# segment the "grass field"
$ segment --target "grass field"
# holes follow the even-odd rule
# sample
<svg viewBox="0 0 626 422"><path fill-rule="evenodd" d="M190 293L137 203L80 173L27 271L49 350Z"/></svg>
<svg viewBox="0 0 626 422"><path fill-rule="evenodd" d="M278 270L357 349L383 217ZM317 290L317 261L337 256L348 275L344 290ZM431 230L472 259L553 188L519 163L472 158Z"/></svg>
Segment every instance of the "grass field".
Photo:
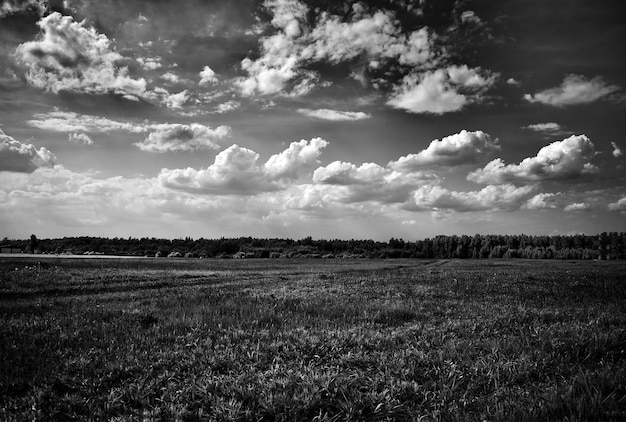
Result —
<svg viewBox="0 0 626 422"><path fill-rule="evenodd" d="M315 421L372 420L392 421L433 420L626 420L626 262L358 260L213 260L135 259L118 260L48 259L39 267L35 259L0 259L0 421L133 420Z"/></svg>

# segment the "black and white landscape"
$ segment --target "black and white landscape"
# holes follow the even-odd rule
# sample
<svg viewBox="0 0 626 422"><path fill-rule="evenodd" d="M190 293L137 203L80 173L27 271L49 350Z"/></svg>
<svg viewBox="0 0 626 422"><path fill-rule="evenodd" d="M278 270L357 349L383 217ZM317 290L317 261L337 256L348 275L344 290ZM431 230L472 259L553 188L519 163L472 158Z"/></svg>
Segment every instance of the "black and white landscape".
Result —
<svg viewBox="0 0 626 422"><path fill-rule="evenodd" d="M0 0L0 421L626 421L626 157L626 55L626 1L423 0Z"/></svg>

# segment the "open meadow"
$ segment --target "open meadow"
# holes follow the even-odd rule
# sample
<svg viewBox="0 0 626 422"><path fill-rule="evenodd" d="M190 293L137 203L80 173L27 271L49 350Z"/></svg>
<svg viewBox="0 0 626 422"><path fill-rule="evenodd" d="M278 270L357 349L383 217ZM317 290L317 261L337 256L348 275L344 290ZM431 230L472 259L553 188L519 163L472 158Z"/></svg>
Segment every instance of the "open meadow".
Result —
<svg viewBox="0 0 626 422"><path fill-rule="evenodd" d="M626 262L495 260L306 260L82 259L0 258L0 421L137 420L225 421L374 420L400 421L559 420L626 420Z"/></svg>

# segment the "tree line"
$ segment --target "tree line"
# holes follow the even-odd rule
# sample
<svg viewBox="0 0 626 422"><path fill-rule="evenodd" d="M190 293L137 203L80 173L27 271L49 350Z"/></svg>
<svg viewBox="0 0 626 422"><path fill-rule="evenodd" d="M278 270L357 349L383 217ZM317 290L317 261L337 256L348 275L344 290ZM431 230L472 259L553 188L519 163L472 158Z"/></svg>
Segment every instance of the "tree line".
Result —
<svg viewBox="0 0 626 422"><path fill-rule="evenodd" d="M413 242L392 238L387 242L368 240L315 240L310 236L300 240L286 239L262 239L249 237L208 239L193 239L189 237L178 239L138 238L67 237L54 239L39 239L34 235L25 240L3 240L2 245L9 244L27 253L78 254L96 254L138 256L211 258L428 258L487 259L493 258L560 259L626 259L626 232L605 232L597 235L545 236L517 235L442 235Z"/></svg>

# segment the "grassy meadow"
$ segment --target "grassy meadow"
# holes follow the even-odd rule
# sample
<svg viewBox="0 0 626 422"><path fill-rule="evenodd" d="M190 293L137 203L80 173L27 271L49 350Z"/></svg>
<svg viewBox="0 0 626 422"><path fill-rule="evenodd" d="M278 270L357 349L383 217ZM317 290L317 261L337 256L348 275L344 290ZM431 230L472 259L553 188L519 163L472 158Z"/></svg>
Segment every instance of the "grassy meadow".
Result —
<svg viewBox="0 0 626 422"><path fill-rule="evenodd" d="M46 259L38 266L36 258L1 258L0 263L0 421L58 421L81 420L108 421L335 421L354 420L405 421L626 420L626 262L491 260L243 260L145 259Z"/></svg>

